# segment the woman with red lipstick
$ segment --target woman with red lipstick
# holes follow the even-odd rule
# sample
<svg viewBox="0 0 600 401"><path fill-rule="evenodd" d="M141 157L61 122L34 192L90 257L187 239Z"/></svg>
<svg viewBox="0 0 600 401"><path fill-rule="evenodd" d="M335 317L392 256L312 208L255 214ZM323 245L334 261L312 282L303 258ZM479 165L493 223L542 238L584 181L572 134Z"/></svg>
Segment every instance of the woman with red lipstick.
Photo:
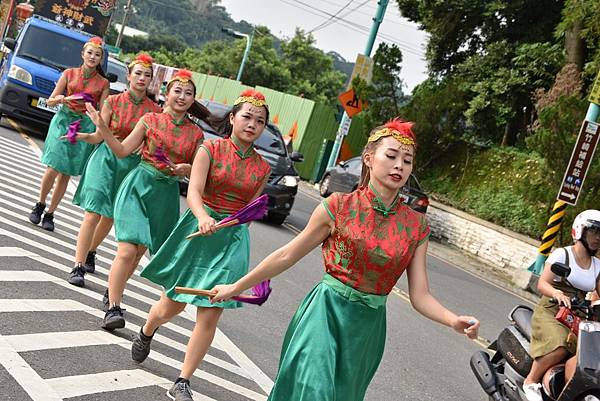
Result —
<svg viewBox="0 0 600 401"><path fill-rule="evenodd" d="M141 146L141 162L126 177L119 188L114 201L114 215L115 235L118 246L117 254L110 269L108 281L109 307L103 320L102 327L108 331L125 327L125 321L120 304L126 283L137 267L136 263L148 248L151 254L155 254L170 234L179 217L179 176L189 176L192 162L199 146L203 140L203 131L187 117L187 113L193 111L196 117L207 120L210 115L207 109L195 102L196 87L191 78L191 72L180 69L167 85L167 106L163 113L148 113L141 118L131 133L121 143L113 134L100 115L88 103L88 113L96 125L104 141L119 158L127 157Z"/></svg>
<svg viewBox="0 0 600 401"><path fill-rule="evenodd" d="M411 209L399 200L399 190L406 182L412 171L416 145L411 123L394 120L373 130L363 151L363 170L359 189L349 194L334 193L316 208L306 228L288 244L271 254L246 276L231 285L218 285L212 289L216 294L211 301L218 305L260 282L278 275L293 265L321 243L326 273L322 281L307 295L291 321L284 340L277 379L269 397L269 401L335 401L362 401L383 354L386 332L386 299L403 272L407 271L411 303L418 312L471 338L477 338L479 322L471 316L457 316L439 303L429 292L426 269L426 257L429 229L425 216Z"/></svg>
<svg viewBox="0 0 600 401"><path fill-rule="evenodd" d="M93 123L85 114L86 109L82 94L89 95L95 104L100 105L109 94L109 84L100 65L104 55L102 38L93 37L84 46L81 54L83 61L82 67L66 69L61 76L47 102L49 106L62 105L51 121L44 146L44 150L41 160L47 167L41 181L39 199L33 208L29 216L30 221L36 225L42 221L42 228L49 231L54 231L54 213L63 197L67 187L70 177L81 175L88 159L94 148L94 145L81 142L73 143L61 139L67 132L71 123L79 121L80 131L89 133L94 132L95 128ZM42 218L46 205L46 198L54 186L50 206Z"/></svg>
<svg viewBox="0 0 600 401"><path fill-rule="evenodd" d="M73 199L73 203L82 207L85 211L78 236L75 258L75 266L70 274L69 283L78 286L84 286L84 273L93 273L95 269L95 251L111 229L113 222L114 201L118 189L125 176L140 163L140 155L135 152L122 159L117 158L106 143L102 143L95 151L90 158ZM161 113L160 107L146 95L153 73L153 58L146 54L139 54L128 66L129 74L127 78L129 82L129 90L117 95L109 96L103 105L100 115L116 139L121 142L129 135L141 117L148 113ZM92 134L77 134L76 139L93 144L102 142L102 135L98 132Z"/></svg>
<svg viewBox="0 0 600 401"><path fill-rule="evenodd" d="M243 276L248 270L250 248L248 226L243 224L216 230L215 223L234 213L259 196L262 192L270 173L270 166L254 149L253 143L261 134L268 120L269 115L264 96L255 90L243 91L231 110L216 125L219 132L226 134L228 138L206 141L194 160L188 194L189 209L181 218L173 232L149 264L144 269L140 274L165 288L160 300L151 308L148 318L132 344L132 358L137 362L142 362L148 356L152 337L156 330L182 311L188 303L197 307L196 324L189 342L180 376L169 391L169 397L178 400L192 400L189 380L204 357L213 339L219 319L224 309L242 307L241 303L233 301L215 305L205 297L175 293L175 286L209 288L221 282L233 282ZM189 240L185 237L199 230L204 236Z"/></svg>

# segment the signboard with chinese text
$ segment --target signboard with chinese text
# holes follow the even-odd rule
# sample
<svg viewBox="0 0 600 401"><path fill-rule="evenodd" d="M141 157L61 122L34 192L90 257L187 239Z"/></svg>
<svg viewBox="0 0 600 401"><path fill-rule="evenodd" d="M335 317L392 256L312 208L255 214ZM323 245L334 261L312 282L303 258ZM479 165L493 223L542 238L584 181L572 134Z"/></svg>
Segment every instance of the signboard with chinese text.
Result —
<svg viewBox="0 0 600 401"><path fill-rule="evenodd" d="M103 37L108 27L110 17L116 6L116 0L37 0L35 7L34 14L50 19L67 26L93 35Z"/></svg>
<svg viewBox="0 0 600 401"><path fill-rule="evenodd" d="M351 76L348 85L349 90L355 77L359 76L363 80L370 84L372 79L373 59L367 56L362 54L358 54Z"/></svg>
<svg viewBox="0 0 600 401"><path fill-rule="evenodd" d="M563 180L557 199L571 205L575 205L580 192L597 145L600 132L600 124L588 121L584 121L566 171Z"/></svg>

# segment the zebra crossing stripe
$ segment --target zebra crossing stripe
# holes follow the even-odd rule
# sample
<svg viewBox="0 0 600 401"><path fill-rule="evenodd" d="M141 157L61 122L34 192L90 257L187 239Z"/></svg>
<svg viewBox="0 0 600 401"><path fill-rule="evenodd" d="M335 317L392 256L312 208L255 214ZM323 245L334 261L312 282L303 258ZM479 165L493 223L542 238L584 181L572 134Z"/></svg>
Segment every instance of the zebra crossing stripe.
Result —
<svg viewBox="0 0 600 401"><path fill-rule="evenodd" d="M49 386L53 388L62 398L69 398L105 392L126 390L143 387L159 385L168 385L172 383L168 380L141 369L135 369L133 370L124 370L82 375L54 378L45 380Z"/></svg>
<svg viewBox="0 0 600 401"><path fill-rule="evenodd" d="M0 334L0 365L4 366L8 373L14 378L33 401L62 401L62 399L50 385L43 379L39 375L9 344Z"/></svg>

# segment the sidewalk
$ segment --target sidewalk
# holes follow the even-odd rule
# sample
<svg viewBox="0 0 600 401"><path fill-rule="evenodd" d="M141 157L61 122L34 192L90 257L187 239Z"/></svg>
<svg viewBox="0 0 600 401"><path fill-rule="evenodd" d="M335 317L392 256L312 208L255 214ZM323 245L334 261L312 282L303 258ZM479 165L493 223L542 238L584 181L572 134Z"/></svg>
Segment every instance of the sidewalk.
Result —
<svg viewBox="0 0 600 401"><path fill-rule="evenodd" d="M496 286L503 288L512 293L533 303L537 303L539 296L523 290L513 283L510 272L487 263L451 245L445 244L432 239L429 243L428 254L478 277ZM298 190L314 198L321 199L320 195L316 185L314 186L305 181L300 181Z"/></svg>

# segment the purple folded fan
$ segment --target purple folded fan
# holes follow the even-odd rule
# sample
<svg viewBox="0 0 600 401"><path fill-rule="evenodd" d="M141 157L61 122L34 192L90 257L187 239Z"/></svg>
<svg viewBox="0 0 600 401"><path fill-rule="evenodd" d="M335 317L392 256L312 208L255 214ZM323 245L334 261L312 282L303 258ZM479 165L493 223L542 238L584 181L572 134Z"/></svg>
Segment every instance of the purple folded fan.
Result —
<svg viewBox="0 0 600 401"><path fill-rule="evenodd" d="M96 101L92 95L88 93L84 92L79 92L81 93L76 93L69 96L75 100L81 100L86 103L91 103L95 109L97 105Z"/></svg>
<svg viewBox="0 0 600 401"><path fill-rule="evenodd" d="M232 299L241 302L258 305L262 305L268 298L272 290L270 286L270 280L265 280L252 288L253 295L243 295L232 297Z"/></svg>
<svg viewBox="0 0 600 401"><path fill-rule="evenodd" d="M220 221L216 226L222 225L231 221L236 220L238 221L237 224L243 224L254 220L258 220L264 217L268 210L268 197L265 193L232 215Z"/></svg>
<svg viewBox="0 0 600 401"><path fill-rule="evenodd" d="M164 150L164 146L162 145L158 147L157 147L154 153L154 157L160 162L164 163L170 166L174 166L174 164L170 159L167 154Z"/></svg>
<svg viewBox="0 0 600 401"><path fill-rule="evenodd" d="M66 136L68 140L71 144L75 144L77 142L76 137L77 137L77 133L79 130L81 122L81 120L76 120L69 124L68 129Z"/></svg>

